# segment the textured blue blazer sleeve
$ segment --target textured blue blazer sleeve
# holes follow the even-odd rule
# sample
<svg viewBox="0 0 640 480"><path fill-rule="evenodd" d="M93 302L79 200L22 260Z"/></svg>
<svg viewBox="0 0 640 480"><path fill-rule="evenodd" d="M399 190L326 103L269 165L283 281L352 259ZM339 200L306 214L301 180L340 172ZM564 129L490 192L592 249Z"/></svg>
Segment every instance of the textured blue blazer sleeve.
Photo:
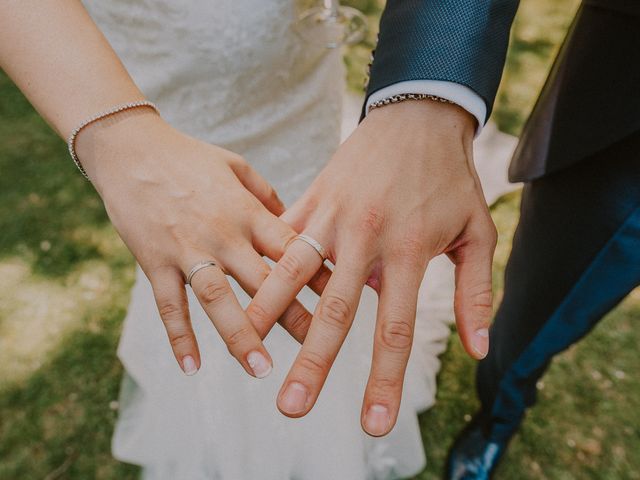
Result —
<svg viewBox="0 0 640 480"><path fill-rule="evenodd" d="M380 89L401 81L426 79L450 81L465 85L480 95L487 105L487 119L490 114L503 70L511 25L518 6L519 0L388 0L380 22L380 33L371 68L367 96Z"/></svg>

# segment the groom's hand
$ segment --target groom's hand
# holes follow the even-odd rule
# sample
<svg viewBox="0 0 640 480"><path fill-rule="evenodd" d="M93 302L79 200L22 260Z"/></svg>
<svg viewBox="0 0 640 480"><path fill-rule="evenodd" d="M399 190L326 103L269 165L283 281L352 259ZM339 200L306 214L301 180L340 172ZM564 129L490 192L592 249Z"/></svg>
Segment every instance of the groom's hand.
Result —
<svg viewBox="0 0 640 480"><path fill-rule="evenodd" d="M294 417L305 415L314 404L353 321L363 286L369 284L379 295L372 366L362 409L362 426L369 434L377 436L387 434L396 422L402 391L404 375L412 344L418 292L429 259L446 252L456 265L455 311L459 334L467 351L475 358L483 358L489 349L488 324L492 310L491 264L496 240L496 231L489 214L472 160L472 143L475 125L473 117L457 106L429 101L406 101L373 110L335 155L304 195L282 218L296 230L316 240L325 248L335 267L320 299L303 345L285 381L278 398L278 408L286 415ZM307 243L299 240L291 243L248 307L247 313L260 334L264 337L301 288L317 273L323 258Z"/></svg>

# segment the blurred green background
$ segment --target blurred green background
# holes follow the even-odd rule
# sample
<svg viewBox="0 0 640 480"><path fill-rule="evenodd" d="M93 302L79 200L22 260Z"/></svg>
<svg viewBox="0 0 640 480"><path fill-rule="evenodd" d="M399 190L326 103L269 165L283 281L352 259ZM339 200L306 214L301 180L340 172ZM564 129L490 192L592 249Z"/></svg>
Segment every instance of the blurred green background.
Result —
<svg viewBox="0 0 640 480"><path fill-rule="evenodd" d="M70 162L63 142L53 134L7 78L0 71L0 479L136 479L136 468L118 463L110 457L110 438L116 414L121 367L114 355L134 276L134 261L111 227L98 196ZM539 405L531 412L521 433L516 437L498 474L498 479L640 479L640 393L638 347L640 343L640 291L636 291L609 315L587 339L559 357L539 386ZM578 0L523 0L513 30L508 59L493 118L502 131L518 135L534 103L555 54L578 5ZM438 404L420 418L429 465L416 479L439 479L447 449L454 436L477 407L473 385L474 363L463 352L457 338L452 335L439 380ZM365 43L348 49L345 54L349 88L360 92L383 1L377 0L354 0L345 2L363 10L371 18L372 29ZM517 219L519 196L517 192L501 198L491 209L500 233L494 277L499 302L503 271Z"/></svg>

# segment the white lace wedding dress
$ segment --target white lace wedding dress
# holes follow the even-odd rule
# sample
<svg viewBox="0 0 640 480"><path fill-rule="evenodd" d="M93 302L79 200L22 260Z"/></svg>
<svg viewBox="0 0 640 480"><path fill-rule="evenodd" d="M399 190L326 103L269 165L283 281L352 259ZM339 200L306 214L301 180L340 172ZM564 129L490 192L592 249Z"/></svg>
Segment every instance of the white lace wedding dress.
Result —
<svg viewBox="0 0 640 480"><path fill-rule="evenodd" d="M408 373L400 417L391 435L376 440L363 433L359 423L361 403L369 368L377 298L367 287L353 328L337 360L315 408L305 418L294 420L282 416L275 408L276 393L300 346L277 326L265 342L274 360L274 371L265 381L250 378L230 355L189 289L192 319L202 353L202 369L193 377L186 377L177 366L156 309L149 282L139 268L118 352L126 370L121 396L119 418L113 442L113 454L119 459L143 466L144 478L175 480L349 480L404 478L422 470L425 460L416 413L433 405L438 358L448 337L449 297L428 305L425 293L421 295L416 341ZM174 126L191 135L244 155L276 188L287 205L299 196L338 146L344 74L340 52L306 44L290 28L295 15L295 0L84 0L86 6L148 98L157 103L164 117ZM304 291L300 298L312 312L316 296ZM234 284L236 292L246 306L247 296Z"/></svg>

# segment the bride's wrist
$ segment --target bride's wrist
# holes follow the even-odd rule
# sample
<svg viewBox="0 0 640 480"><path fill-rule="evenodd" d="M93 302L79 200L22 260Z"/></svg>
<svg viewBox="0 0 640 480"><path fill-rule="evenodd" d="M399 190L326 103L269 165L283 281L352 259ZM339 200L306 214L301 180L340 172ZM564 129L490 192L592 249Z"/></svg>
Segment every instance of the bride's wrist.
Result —
<svg viewBox="0 0 640 480"><path fill-rule="evenodd" d="M127 166L127 162L142 160L144 151L152 147L172 133L173 129L154 111L148 108L135 108L107 117L89 125L80 132L76 140L75 149L77 156L92 182L98 188L102 179L109 176L114 171Z"/></svg>

